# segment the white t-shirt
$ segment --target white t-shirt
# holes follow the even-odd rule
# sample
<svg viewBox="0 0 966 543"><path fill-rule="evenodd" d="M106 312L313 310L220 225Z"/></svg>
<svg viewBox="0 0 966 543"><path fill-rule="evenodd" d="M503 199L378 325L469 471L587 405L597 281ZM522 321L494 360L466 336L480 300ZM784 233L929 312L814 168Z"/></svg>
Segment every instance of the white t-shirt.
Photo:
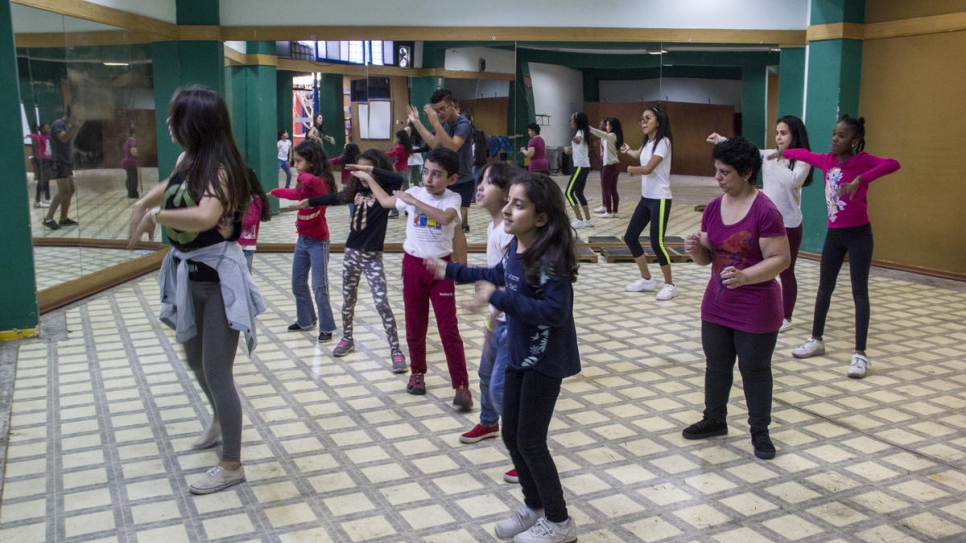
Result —
<svg viewBox="0 0 966 543"><path fill-rule="evenodd" d="M801 197L802 187L809 173L810 166L802 161L796 161L794 168L789 170L789 160L785 158L778 160L768 160L769 156L777 152L777 150L761 150L763 191L778 209L783 218L784 226L788 228L794 228L802 225Z"/></svg>
<svg viewBox="0 0 966 543"><path fill-rule="evenodd" d="M287 161L289 158L289 151L291 148L292 144L291 140L277 140L278 160Z"/></svg>
<svg viewBox="0 0 966 543"><path fill-rule="evenodd" d="M505 251L515 237L505 231L502 218L499 223L492 221L487 227L487 243L486 254L487 266L492 268L499 264L503 258ZM501 313L496 319L501 322L505 322L505 314ZM490 313L497 313L498 311L494 306L490 305Z"/></svg>
<svg viewBox="0 0 966 543"><path fill-rule="evenodd" d="M461 223L460 213L461 199L460 195L448 189L440 196L431 195L423 186L409 188L406 192L425 204L441 210L454 209L456 213L456 219L448 225L439 224L422 213L414 206L410 206L400 199L396 200L396 209L408 212L406 236L403 246L405 252L417 258L443 258L450 255L453 251L453 237L456 226Z"/></svg>
<svg viewBox="0 0 966 543"><path fill-rule="evenodd" d="M573 165L576 167L581 167L588 168L591 166L589 156L589 146L587 136L583 130L578 130L575 135L575 137L581 137L581 144L572 143L572 149Z"/></svg>
<svg viewBox="0 0 966 543"><path fill-rule="evenodd" d="M642 175L642 197L658 200L672 199L670 187L671 147L668 138L663 138L655 143L649 142L642 148L639 163L643 166L648 164L654 155L664 157L649 175Z"/></svg>

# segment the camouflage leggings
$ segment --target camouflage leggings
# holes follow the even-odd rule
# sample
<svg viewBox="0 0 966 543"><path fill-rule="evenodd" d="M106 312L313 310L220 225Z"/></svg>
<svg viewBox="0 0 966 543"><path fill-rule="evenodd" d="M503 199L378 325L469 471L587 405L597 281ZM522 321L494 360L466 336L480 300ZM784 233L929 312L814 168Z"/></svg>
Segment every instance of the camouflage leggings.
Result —
<svg viewBox="0 0 966 543"><path fill-rule="evenodd" d="M387 288L382 256L382 252L376 251L361 251L346 247L343 257L343 295L344 299L342 312L344 337L349 339L353 338L353 328L354 310L357 299L359 283L363 272L368 282L376 309L382 320L383 324L392 353L401 352L398 338L396 322L389 304Z"/></svg>

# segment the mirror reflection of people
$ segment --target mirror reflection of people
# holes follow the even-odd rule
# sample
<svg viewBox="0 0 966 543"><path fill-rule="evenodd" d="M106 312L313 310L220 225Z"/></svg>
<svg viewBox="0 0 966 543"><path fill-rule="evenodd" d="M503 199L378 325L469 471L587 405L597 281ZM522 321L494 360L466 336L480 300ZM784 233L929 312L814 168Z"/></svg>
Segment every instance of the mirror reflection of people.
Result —
<svg viewBox="0 0 966 543"><path fill-rule="evenodd" d="M56 185L57 191L52 200L44 221L43 225L52 230L56 230L63 226L76 226L78 222L68 217L69 209L75 190L75 186L72 165L72 150L73 140L83 123L78 121L73 114L71 106L68 105L62 118L55 121L51 126L53 136L50 140L51 146L51 179ZM60 209L60 221L53 221L54 214Z"/></svg>
<svg viewBox="0 0 966 543"><path fill-rule="evenodd" d="M597 217L602 218L618 218L619 196L617 186L620 170L620 163L617 153L624 143L623 133L620 121L615 118L607 118L602 121L603 131L590 127L589 129L591 133L600 139L602 165L600 174L603 203L601 207L602 211Z"/></svg>
<svg viewBox="0 0 966 543"><path fill-rule="evenodd" d="M576 112L571 115L570 125L575 131L569 146L565 147L564 153L572 155L574 170L568 182L565 195L575 214L575 218L571 223L572 227L577 228L594 226L584 192L587 178L591 169L589 146L589 123L588 116L583 112Z"/></svg>
<svg viewBox="0 0 966 543"><path fill-rule="evenodd" d="M335 138L325 133L324 126L324 116L320 113L314 117L312 126L306 136L306 137L314 140L324 147L324 143L335 144Z"/></svg>
<svg viewBox="0 0 966 543"><path fill-rule="evenodd" d="M289 137L288 132L284 129L278 131L277 151L278 167L286 174L285 189L290 187L292 175L289 165L293 159L292 152L292 143Z"/></svg>
<svg viewBox="0 0 966 543"><path fill-rule="evenodd" d="M549 164L546 158L546 143L540 135L541 130L539 125L531 122L527 128L530 139L525 147L521 147L520 152L529 159L529 164L528 171L536 173L540 173L549 174Z"/></svg>
<svg viewBox="0 0 966 543"><path fill-rule="evenodd" d="M709 203L703 213L700 232L688 235L685 240L685 251L697 265L713 265L701 306L701 339L706 360L705 383L705 407L702 420L683 430L683 438L693 440L728 434L727 409L736 359L742 378L754 455L762 459L773 459L777 453L769 434L773 393L772 360L783 315L781 288L775 279L790 262L789 247L782 216L772 201L754 185L762 160L758 148L741 136L716 144L713 151L715 178L724 193Z"/></svg>
<svg viewBox="0 0 966 543"><path fill-rule="evenodd" d="M257 346L255 316L265 310L266 306L250 274L240 244L241 220L256 189L234 141L227 105L216 92L204 86L192 86L175 91L167 122L172 141L184 148L168 181L157 185L132 207L128 248L134 248L145 233L151 236L158 225L164 229L173 247L164 258L159 276L163 304L160 320L176 330L175 340L184 344L187 362L213 409L212 423L192 445L193 449L205 449L222 442L220 462L189 486L192 494L210 494L245 481L245 471L241 459L242 427L242 408L233 377L233 369L240 331L246 334L245 348L250 354Z"/></svg>
<svg viewBox="0 0 966 543"><path fill-rule="evenodd" d="M34 170L34 179L36 183L36 194L34 207L41 208L50 206L50 189L49 185L51 169L50 134L50 125L45 123L34 127L34 131L29 136L32 142L33 153L31 158Z"/></svg>
<svg viewBox="0 0 966 543"><path fill-rule="evenodd" d="M128 135L123 147L124 157L121 162L122 167L126 173L126 181L127 197L131 199L135 199L139 198L138 168L138 152L135 127L132 126L128 131Z"/></svg>

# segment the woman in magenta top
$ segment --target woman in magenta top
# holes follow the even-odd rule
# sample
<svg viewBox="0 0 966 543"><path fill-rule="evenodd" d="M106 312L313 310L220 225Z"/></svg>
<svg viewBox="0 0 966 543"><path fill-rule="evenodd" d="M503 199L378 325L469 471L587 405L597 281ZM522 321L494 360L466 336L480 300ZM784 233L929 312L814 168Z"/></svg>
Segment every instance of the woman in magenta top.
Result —
<svg viewBox="0 0 966 543"><path fill-rule="evenodd" d="M828 216L827 231L821 257L819 286L815 306L811 338L791 352L795 358L806 358L825 354L823 335L828 311L838 275L846 255L849 256L852 291L856 314L855 333L855 348L847 375L851 378L861 378L866 375L869 358L865 352L870 318L868 283L872 259L873 239L868 210L867 194L870 182L900 169L900 164L894 159L877 157L864 152L865 140L864 118L844 115L833 130L830 154L816 154L803 149L787 149L776 153L768 159L784 157L806 163L822 170L825 176L825 196Z"/></svg>
<svg viewBox="0 0 966 543"><path fill-rule="evenodd" d="M774 458L776 452L769 435L773 383L771 371L771 361L783 315L783 305L780 286L775 279L790 263L790 253L782 216L770 199L755 187L754 182L762 163L758 149L743 137L735 137L716 144L713 153L716 180L725 193L708 204L702 216L701 232L687 236L684 249L698 265L712 264L712 273L701 304L702 343L706 359L705 388L705 408L702 420L682 431L685 439L700 439L727 434L727 405L733 381L733 368L737 357L746 401L754 455L764 459Z"/></svg>
<svg viewBox="0 0 966 543"><path fill-rule="evenodd" d="M521 148L520 152L530 159L528 170L532 172L546 173L549 174L549 164L546 158L546 144L542 137L539 136L540 132L540 126L532 122L528 127L528 133L530 137L527 147Z"/></svg>
<svg viewBox="0 0 966 543"><path fill-rule="evenodd" d="M135 138L135 127L130 127L128 137L123 145L124 153L124 157L121 162L122 167L126 173L126 181L127 197L135 199L139 198L138 175L138 155L137 142Z"/></svg>

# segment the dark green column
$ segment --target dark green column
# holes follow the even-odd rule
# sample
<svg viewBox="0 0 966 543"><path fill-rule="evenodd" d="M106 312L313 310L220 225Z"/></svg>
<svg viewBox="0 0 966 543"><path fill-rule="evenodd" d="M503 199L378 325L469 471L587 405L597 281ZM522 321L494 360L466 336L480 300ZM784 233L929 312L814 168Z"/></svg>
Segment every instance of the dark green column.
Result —
<svg viewBox="0 0 966 543"><path fill-rule="evenodd" d="M862 52L862 40L842 39L811 41L808 47L808 64L805 105L805 122L813 152L828 152L831 133L840 116L847 113L854 116L858 115ZM802 251L820 253L824 242L827 220L827 214L822 173L816 170L814 183L803 190L803 203L804 224ZM864 23L864 0L812 0L811 25L818 25L843 22Z"/></svg>
<svg viewBox="0 0 966 543"><path fill-rule="evenodd" d="M319 88L319 112L324 116L326 133L335 139L335 144L324 143L324 149L328 157L332 157L340 155L345 144L343 74L320 74ZM353 119L353 123L357 123L359 119Z"/></svg>
<svg viewBox="0 0 966 543"><path fill-rule="evenodd" d="M0 228L4 233L4 253L7 257L7 264L0 267L0 332L6 337L12 330L34 330L39 322L33 252L26 178L27 173L21 129L20 94L18 85L14 84L0 85L0 161L4 166L4 174L0 179L4 196L0 201ZM0 80L14 82L19 80L10 5L9 0L4 0L0 6Z"/></svg>
<svg viewBox="0 0 966 543"><path fill-rule="evenodd" d="M764 147L767 140L766 133L767 133L766 120L767 67L763 65L745 65L742 69L742 135L747 139L760 148Z"/></svg>
<svg viewBox="0 0 966 543"><path fill-rule="evenodd" d="M803 114L805 87L805 48L784 48L780 51L778 102L778 116L793 115L801 118Z"/></svg>

